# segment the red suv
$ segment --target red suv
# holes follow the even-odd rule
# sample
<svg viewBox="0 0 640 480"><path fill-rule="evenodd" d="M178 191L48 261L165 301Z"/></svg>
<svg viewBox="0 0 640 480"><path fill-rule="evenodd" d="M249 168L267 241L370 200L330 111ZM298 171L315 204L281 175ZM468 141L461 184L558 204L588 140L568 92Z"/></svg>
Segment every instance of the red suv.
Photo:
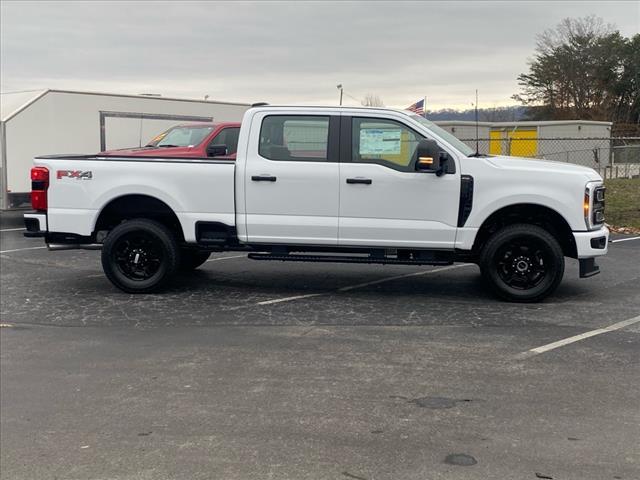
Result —
<svg viewBox="0 0 640 480"><path fill-rule="evenodd" d="M182 157L213 157L224 160L235 160L240 128L240 122L222 122L220 123L200 123L177 125L158 135L143 147L105 151L99 154L103 155Z"/></svg>

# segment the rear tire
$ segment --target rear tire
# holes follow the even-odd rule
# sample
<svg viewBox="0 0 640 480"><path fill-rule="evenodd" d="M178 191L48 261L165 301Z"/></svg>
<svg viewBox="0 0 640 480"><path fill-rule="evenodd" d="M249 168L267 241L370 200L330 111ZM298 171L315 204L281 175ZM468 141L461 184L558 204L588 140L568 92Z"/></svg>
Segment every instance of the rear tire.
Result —
<svg viewBox="0 0 640 480"><path fill-rule="evenodd" d="M558 242L548 231L538 226L526 224L515 224L504 227L487 240L480 254L479 265L483 276L495 294L504 299L513 302L538 302L553 292L561 282L564 272L564 254Z"/></svg>
<svg viewBox="0 0 640 480"><path fill-rule="evenodd" d="M180 251L174 234L164 225L156 221L145 219L134 219L120 224L110 231L104 242L101 257L103 268L106 276L116 287L128 293L150 293L159 290L175 273L180 263Z"/></svg>
<svg viewBox="0 0 640 480"><path fill-rule="evenodd" d="M181 250L181 256L180 265L179 269L184 272L188 272L196 269L204 263L205 263L210 256L210 252L204 252L189 250Z"/></svg>

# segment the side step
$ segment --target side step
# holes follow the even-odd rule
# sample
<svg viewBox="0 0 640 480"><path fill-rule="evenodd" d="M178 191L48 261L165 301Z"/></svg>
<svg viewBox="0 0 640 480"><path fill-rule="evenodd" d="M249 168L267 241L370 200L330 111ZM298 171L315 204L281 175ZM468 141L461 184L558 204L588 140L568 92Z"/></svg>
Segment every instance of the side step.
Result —
<svg viewBox="0 0 640 480"><path fill-rule="evenodd" d="M449 265L453 264L453 259L441 258L402 259L390 257L364 256L317 255L274 254L259 253L249 253L248 258L255 260L306 262L345 263L376 264L413 265Z"/></svg>

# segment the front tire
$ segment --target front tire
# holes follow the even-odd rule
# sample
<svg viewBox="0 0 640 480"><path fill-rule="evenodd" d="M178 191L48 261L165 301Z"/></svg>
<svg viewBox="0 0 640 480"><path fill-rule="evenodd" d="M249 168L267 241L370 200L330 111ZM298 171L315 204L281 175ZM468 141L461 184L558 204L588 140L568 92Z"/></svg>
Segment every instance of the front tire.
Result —
<svg viewBox="0 0 640 480"><path fill-rule="evenodd" d="M196 269L204 263L205 263L210 256L210 252L204 252L189 250L182 250L181 253L180 267L178 268L183 272L188 272L192 271Z"/></svg>
<svg viewBox="0 0 640 480"><path fill-rule="evenodd" d="M145 219L134 219L121 224L110 231L103 244L101 259L105 275L118 288L128 293L149 293L159 290L175 273L180 263L180 251L174 234L164 225L156 221Z"/></svg>
<svg viewBox="0 0 640 480"><path fill-rule="evenodd" d="M481 251L479 265L483 276L494 293L503 299L514 302L536 302L542 300L556 290L562 279L564 272L564 255L558 241L547 231L539 226L526 224L515 224L504 227L487 240Z"/></svg>

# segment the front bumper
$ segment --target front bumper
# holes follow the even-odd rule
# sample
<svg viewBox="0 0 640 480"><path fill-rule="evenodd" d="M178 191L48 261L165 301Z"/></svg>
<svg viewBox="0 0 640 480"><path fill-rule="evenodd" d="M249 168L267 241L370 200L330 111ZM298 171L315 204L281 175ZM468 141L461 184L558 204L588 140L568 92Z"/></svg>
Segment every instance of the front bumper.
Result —
<svg viewBox="0 0 640 480"><path fill-rule="evenodd" d="M26 230L23 235L29 238L44 237L47 233L48 229L47 220L47 215L44 213L34 212L30 212L23 215Z"/></svg>
<svg viewBox="0 0 640 480"><path fill-rule="evenodd" d="M609 229L604 226L597 230L584 232L573 232L579 263L579 274L580 278L587 278L600 273L599 267L595 262L595 257L604 255L608 252L609 234Z"/></svg>
<svg viewBox="0 0 640 480"><path fill-rule="evenodd" d="M577 259L590 258L604 255L608 253L609 234L609 229L604 226L597 230L582 232L573 232L577 251Z"/></svg>

